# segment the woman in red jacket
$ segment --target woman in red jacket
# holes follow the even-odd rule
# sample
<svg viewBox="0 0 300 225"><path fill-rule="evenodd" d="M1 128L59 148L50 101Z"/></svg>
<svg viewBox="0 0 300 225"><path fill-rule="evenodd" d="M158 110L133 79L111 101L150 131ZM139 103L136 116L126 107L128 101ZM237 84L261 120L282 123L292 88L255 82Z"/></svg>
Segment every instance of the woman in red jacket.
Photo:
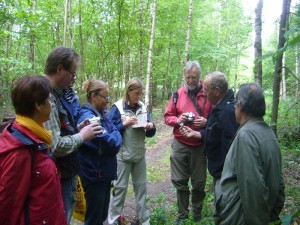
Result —
<svg viewBox="0 0 300 225"><path fill-rule="evenodd" d="M0 225L38 225L42 224L61 225L66 225L62 198L60 190L60 183L55 162L49 150L51 142L51 132L44 129L43 123L49 119L51 108L52 107L49 101L49 96L51 89L51 84L45 77L37 75L22 76L13 86L11 93L12 102L16 113L16 120L6 127L0 137Z"/></svg>

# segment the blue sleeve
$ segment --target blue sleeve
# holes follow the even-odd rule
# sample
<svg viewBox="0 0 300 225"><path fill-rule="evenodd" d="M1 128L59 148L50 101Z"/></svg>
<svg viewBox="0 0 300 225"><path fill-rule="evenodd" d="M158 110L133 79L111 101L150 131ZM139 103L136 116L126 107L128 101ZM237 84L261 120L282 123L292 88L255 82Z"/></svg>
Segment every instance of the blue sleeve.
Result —
<svg viewBox="0 0 300 225"><path fill-rule="evenodd" d="M200 142L205 143L205 139L207 135L207 128L205 127L206 128L199 131L201 135L201 138L199 140Z"/></svg>
<svg viewBox="0 0 300 225"><path fill-rule="evenodd" d="M91 118L95 116L90 110L86 110L82 109L77 112L77 117L76 122L78 126L81 122L82 122L87 118Z"/></svg>
<svg viewBox="0 0 300 225"><path fill-rule="evenodd" d="M151 121L151 117L149 113L147 113L147 122L152 122L153 124L153 128L150 130L146 130L146 134L145 132L146 137L153 137L156 133L156 128L155 124Z"/></svg>
<svg viewBox="0 0 300 225"><path fill-rule="evenodd" d="M113 155L117 154L122 144L122 138L120 133L113 123L106 119L105 121L101 122L101 126L106 130L106 132L95 139L101 139L99 140L101 143L101 148L103 152L103 154L108 155L114 154Z"/></svg>
<svg viewBox="0 0 300 225"><path fill-rule="evenodd" d="M108 120L110 120L115 126L122 135L124 128L123 123L121 117L121 115L118 109L115 105L113 105L108 115Z"/></svg>

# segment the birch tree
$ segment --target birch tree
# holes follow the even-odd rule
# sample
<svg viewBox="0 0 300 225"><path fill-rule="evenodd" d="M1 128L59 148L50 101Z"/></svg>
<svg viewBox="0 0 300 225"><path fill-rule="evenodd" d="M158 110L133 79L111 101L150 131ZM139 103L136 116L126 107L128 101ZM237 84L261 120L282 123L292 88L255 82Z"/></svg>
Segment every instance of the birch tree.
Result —
<svg viewBox="0 0 300 225"><path fill-rule="evenodd" d="M255 39L254 48L255 52L254 57L255 55L254 67L254 71L255 81L259 83L262 87L262 39L261 35L262 31L262 18L261 20L263 5L263 0L258 0L257 5L255 11Z"/></svg>
<svg viewBox="0 0 300 225"><path fill-rule="evenodd" d="M192 18L193 1L194 0L190 0L189 8L188 21L187 35L186 36L185 48L184 65L185 65L188 60L189 57L188 56L189 49L190 35L191 26Z"/></svg>
<svg viewBox="0 0 300 225"><path fill-rule="evenodd" d="M67 33L69 33L69 39L68 46L71 47L72 47L73 43L72 23L72 0L65 0L64 23L64 30L63 41L63 45L66 46L67 44Z"/></svg>
<svg viewBox="0 0 300 225"><path fill-rule="evenodd" d="M153 1L152 11L151 16L152 14L152 23L151 30L149 47L148 56L147 73L146 84L145 103L146 105L149 109L151 111L149 96L150 94L150 84L151 76L152 58L152 52L154 41L155 30L156 12L156 0Z"/></svg>

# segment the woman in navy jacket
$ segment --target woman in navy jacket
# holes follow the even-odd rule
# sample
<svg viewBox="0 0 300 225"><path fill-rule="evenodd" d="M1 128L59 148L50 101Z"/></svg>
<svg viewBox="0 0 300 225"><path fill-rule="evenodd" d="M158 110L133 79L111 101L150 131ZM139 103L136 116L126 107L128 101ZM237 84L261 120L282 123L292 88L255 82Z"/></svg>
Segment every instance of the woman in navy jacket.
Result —
<svg viewBox="0 0 300 225"><path fill-rule="evenodd" d="M79 175L81 179L85 194L87 208L85 218L85 225L98 225L103 224L107 217L110 198L111 185L111 181L117 179L117 161L116 156L122 143L122 138L118 130L106 116L106 108L110 99L108 86L103 81L97 80L87 80L83 87L87 94L87 98L88 102L83 105L78 113L78 119L77 124L79 124L86 119L89 118L91 123L99 121L102 128L102 133L92 140L84 143L79 149L78 154L80 165L80 170Z"/></svg>

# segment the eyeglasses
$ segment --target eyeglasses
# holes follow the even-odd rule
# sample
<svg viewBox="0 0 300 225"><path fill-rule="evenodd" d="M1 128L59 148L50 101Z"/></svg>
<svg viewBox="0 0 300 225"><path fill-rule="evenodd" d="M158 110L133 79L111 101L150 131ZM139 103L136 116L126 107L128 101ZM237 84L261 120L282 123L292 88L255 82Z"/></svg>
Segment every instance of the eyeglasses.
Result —
<svg viewBox="0 0 300 225"><path fill-rule="evenodd" d="M110 101L110 96L104 96L100 94L96 94L99 96L103 98L107 101Z"/></svg>
<svg viewBox="0 0 300 225"><path fill-rule="evenodd" d="M210 88L204 88L203 90L206 95L209 91L210 90L217 88L219 87L212 87Z"/></svg>
<svg viewBox="0 0 300 225"><path fill-rule="evenodd" d="M76 77L77 73L76 72L72 72L68 70L67 71L74 77Z"/></svg>

